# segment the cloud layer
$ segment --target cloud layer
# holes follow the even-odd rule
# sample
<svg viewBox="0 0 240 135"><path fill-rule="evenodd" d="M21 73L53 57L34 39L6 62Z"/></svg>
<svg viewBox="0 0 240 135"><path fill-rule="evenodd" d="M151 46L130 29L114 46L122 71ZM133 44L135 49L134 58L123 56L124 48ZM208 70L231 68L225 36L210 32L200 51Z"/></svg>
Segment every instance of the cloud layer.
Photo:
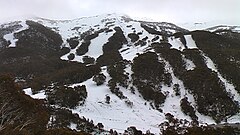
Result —
<svg viewBox="0 0 240 135"><path fill-rule="evenodd" d="M113 13L113 12L126 14L132 17L143 18L143 17L150 18L156 21L166 21L175 23L192 22L220 21L234 22L240 25L240 16L238 15L240 12L240 0L0 0L0 6L1 4L0 13L0 21L6 19L15 17L20 16L32 15L46 18L55 19L70 19L106 13Z"/></svg>

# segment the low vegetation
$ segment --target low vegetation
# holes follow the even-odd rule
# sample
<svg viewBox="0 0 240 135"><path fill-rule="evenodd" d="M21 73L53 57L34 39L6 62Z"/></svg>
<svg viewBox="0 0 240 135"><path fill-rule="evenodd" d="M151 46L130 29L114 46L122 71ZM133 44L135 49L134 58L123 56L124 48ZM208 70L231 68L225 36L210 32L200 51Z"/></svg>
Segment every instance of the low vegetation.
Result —
<svg viewBox="0 0 240 135"><path fill-rule="evenodd" d="M209 58L211 58L218 68L219 72L229 81L234 84L234 85L239 94L240 92L240 84L239 80L240 74L238 74L240 71L239 67L240 67L239 63L240 57L239 53L240 45L240 34L238 33L228 32L228 35L218 35L213 33L201 31L196 31L192 33L193 37L193 38L196 42L197 46L205 53L206 53ZM231 35L233 36L228 36Z"/></svg>
<svg viewBox="0 0 240 135"><path fill-rule="evenodd" d="M123 44L127 43L127 41L125 37L121 28L119 27L114 27L115 33L109 38L107 43L103 45L103 55L99 56L97 59L97 63L102 66L110 65L122 60L122 56L120 54L118 50L121 48Z"/></svg>
<svg viewBox="0 0 240 135"><path fill-rule="evenodd" d="M134 72L132 76L134 85L138 88L139 91L142 95L144 99L149 101L152 100L155 104L156 108L158 108L160 104L164 103L166 97L161 91L161 85L164 84L170 85L171 83L171 78L169 74L165 72L164 63L158 60L158 58L157 54L151 52L147 52L147 53L142 54L134 58L132 66L132 71Z"/></svg>

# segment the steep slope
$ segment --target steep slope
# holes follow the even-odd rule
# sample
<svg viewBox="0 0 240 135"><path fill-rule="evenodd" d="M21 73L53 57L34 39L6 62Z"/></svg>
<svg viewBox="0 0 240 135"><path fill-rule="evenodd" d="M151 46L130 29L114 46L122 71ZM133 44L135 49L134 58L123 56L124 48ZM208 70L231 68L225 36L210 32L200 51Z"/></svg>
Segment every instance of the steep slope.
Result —
<svg viewBox="0 0 240 135"><path fill-rule="evenodd" d="M212 32L202 31L189 31L170 23L162 22L146 22L134 20L124 15L111 14L61 21L36 18L0 25L0 73L10 72L16 77L16 82L25 88L25 93L35 98L45 99L50 108L49 127L68 127L72 129L81 130L91 133L99 132L93 125L99 126L103 123L106 133L112 129L122 133L126 130L130 132L128 127L134 126L144 132L150 131L155 134L159 133L163 123L171 123L169 117L179 120L182 127L186 125L190 127L199 125L229 122L239 122L239 111L240 93L238 80L239 70L239 34L236 27L231 27L227 30L220 31L213 28L208 30ZM73 118L67 120L61 115L61 110ZM66 123L61 124L62 120Z"/></svg>

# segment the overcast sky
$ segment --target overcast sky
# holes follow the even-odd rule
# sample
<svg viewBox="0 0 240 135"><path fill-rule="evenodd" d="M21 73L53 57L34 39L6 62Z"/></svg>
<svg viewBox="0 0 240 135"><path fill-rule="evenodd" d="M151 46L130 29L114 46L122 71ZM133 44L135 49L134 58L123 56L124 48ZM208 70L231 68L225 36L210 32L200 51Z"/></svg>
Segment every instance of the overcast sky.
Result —
<svg viewBox="0 0 240 135"><path fill-rule="evenodd" d="M174 23L197 22L219 21L228 22L240 25L240 0L0 0L0 22L5 20L11 18L22 16L32 16L30 15L52 19L70 19L101 14L106 13L121 13L126 14L134 18L150 18L156 21L166 21Z"/></svg>

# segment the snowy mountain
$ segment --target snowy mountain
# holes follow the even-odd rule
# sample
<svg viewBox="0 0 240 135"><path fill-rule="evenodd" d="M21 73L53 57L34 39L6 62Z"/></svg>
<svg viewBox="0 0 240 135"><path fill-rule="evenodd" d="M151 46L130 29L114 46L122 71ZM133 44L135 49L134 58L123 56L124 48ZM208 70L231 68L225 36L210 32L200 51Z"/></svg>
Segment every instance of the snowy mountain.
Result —
<svg viewBox="0 0 240 135"><path fill-rule="evenodd" d="M239 25L235 25L238 23L234 23L219 21L221 22L217 21L211 21L209 22L201 22L193 23L195 22L182 23L176 24L179 26L183 28L187 29L191 31L198 30L204 30L209 31L209 29L212 33L215 30L220 30L218 29L225 30L231 30L237 32L239 32Z"/></svg>
<svg viewBox="0 0 240 135"><path fill-rule="evenodd" d="M113 14L106 14L97 16L81 18L70 20L51 20L40 18L34 18L7 23L0 26L0 73L11 73L16 83L22 88L25 93L35 99L42 99L49 110L49 117L47 127L67 127L74 130L97 134L97 128L104 126L104 133L109 134L110 129L115 130L120 133L129 133L135 128L145 133L149 131L155 134L163 133L170 126L165 123L172 124L172 120L179 121L178 127L186 128L203 125L240 122L239 105L240 99L239 66L240 26L217 26L203 30L191 31L168 22L151 22L134 20L125 15ZM63 117L69 115L72 119Z"/></svg>

